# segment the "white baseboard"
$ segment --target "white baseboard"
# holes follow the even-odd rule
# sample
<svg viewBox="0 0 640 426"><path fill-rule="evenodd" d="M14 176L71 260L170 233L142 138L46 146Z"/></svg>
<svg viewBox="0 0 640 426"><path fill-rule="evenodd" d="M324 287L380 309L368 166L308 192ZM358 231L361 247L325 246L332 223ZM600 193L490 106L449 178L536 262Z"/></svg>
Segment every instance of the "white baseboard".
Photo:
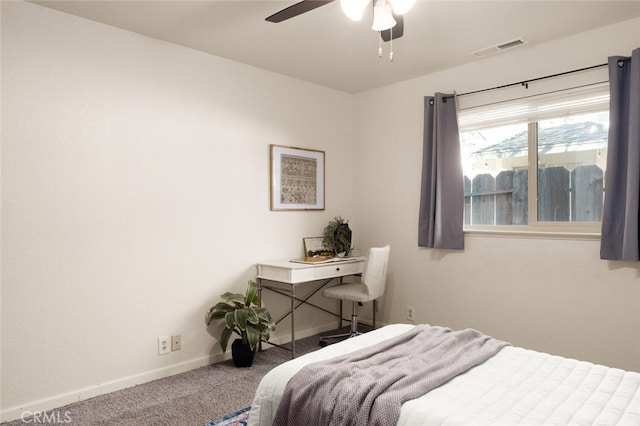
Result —
<svg viewBox="0 0 640 426"><path fill-rule="evenodd" d="M318 334L324 332L334 330L336 329L336 325L332 323L333 324L326 324L322 326L309 328L304 330L296 330L295 334L296 340L301 339ZM270 341L276 344L281 345L290 342L291 338L290 334L279 336L274 336ZM359 319L358 322L361 324L371 327L372 325L371 321L367 320L363 320ZM376 324L376 329L384 326L388 324L377 321ZM348 326L350 324L345 320L344 326Z"/></svg>
<svg viewBox="0 0 640 426"><path fill-rule="evenodd" d="M327 331L333 330L336 328L335 324L327 324L318 327L314 327L302 330L295 330L295 336L296 340L302 339L320 333ZM279 336L272 336L270 341L276 344L282 345L291 341L291 334L284 334Z"/></svg>
<svg viewBox="0 0 640 426"><path fill-rule="evenodd" d="M55 409L70 404L151 381L167 377L232 358L229 350L226 353L202 357L134 375L129 376L96 385L83 388L34 401L19 406L9 407L0 412L0 422L10 421L30 416L31 414ZM327 331L333 330L337 327L334 323L302 330L296 330L295 336L297 340ZM284 344L290 342L291 338L290 334L284 334L280 336L273 336L272 341L277 344ZM64 420L65 413L57 413ZM361 323L367 324L366 320Z"/></svg>
<svg viewBox="0 0 640 426"><path fill-rule="evenodd" d="M10 421L28 417L32 414L55 409L66 405L127 388L151 381L167 377L231 358L230 352L218 355L202 357L134 375L124 377L96 385L83 388L41 399L17 406L9 407L0 411L0 422ZM56 413L60 418L65 419L65 413Z"/></svg>

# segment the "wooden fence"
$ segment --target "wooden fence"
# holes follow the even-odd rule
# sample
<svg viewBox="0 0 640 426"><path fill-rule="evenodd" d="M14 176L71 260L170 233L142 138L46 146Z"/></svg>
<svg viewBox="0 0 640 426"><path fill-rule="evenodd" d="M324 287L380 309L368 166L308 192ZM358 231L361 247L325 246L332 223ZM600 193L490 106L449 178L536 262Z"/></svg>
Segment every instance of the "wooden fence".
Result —
<svg viewBox="0 0 640 426"><path fill-rule="evenodd" d="M603 171L595 165L577 166L572 172L561 166L548 167L538 171L538 221L582 222L587 221L601 221L604 193L603 180ZM496 178L489 174L478 175L471 179L464 177L465 203L465 225L528 225L528 172L526 168L500 172Z"/></svg>

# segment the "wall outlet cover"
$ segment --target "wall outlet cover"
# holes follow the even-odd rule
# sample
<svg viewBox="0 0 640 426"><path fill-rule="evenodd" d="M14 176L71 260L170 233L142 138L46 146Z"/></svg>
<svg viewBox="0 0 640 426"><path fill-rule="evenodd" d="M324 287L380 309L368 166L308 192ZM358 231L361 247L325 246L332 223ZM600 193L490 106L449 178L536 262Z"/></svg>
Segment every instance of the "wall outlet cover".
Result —
<svg viewBox="0 0 640 426"><path fill-rule="evenodd" d="M171 351L177 351L181 349L181 335L179 334L177 335L173 335L171 339Z"/></svg>
<svg viewBox="0 0 640 426"><path fill-rule="evenodd" d="M158 337L158 355L163 355L167 354L171 352L171 337L169 336L162 336Z"/></svg>

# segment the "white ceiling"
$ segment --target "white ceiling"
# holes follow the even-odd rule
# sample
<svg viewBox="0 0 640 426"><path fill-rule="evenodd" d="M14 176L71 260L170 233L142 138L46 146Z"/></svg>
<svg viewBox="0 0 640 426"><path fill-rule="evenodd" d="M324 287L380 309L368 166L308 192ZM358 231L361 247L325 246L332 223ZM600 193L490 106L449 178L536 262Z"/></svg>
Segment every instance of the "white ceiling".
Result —
<svg viewBox="0 0 640 426"><path fill-rule="evenodd" d="M404 36L393 42L394 62L388 60L388 43L384 44L385 56L381 59L377 57L378 34L370 29L372 13L367 14L361 22L353 22L344 16L337 1L278 24L266 22L264 18L297 1L188 1L184 0L166 1L79 0L67 1L45 0L34 3L250 65L346 92L355 93L478 60L471 52L520 37L530 43L515 49L523 49L555 39L640 16L640 0L628 1L558 1L419 0L405 18Z"/></svg>

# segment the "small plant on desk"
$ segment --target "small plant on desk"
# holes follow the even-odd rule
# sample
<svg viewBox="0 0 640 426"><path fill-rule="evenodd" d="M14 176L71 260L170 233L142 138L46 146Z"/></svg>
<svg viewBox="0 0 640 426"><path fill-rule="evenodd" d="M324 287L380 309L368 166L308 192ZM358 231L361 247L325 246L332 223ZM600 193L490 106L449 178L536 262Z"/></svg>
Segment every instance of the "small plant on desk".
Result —
<svg viewBox="0 0 640 426"><path fill-rule="evenodd" d="M336 256L343 257L348 257L351 249L352 233L347 221L339 216L333 219L325 228L323 232L323 243L325 247L333 251Z"/></svg>

